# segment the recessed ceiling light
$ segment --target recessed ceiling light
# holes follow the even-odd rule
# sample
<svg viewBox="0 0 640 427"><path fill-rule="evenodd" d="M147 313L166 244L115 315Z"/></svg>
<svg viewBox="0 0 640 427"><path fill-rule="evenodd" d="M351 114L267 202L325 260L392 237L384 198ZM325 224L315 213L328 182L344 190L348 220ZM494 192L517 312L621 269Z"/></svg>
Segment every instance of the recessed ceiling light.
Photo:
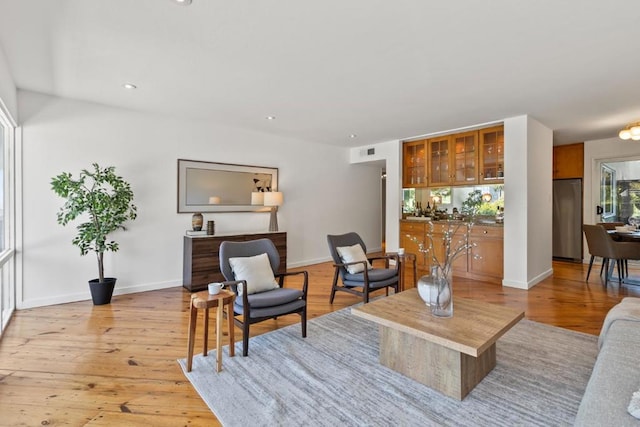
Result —
<svg viewBox="0 0 640 427"><path fill-rule="evenodd" d="M137 87L137 86L131 83L127 83L123 84L123 86L125 89L136 89Z"/></svg>
<svg viewBox="0 0 640 427"><path fill-rule="evenodd" d="M352 138L352 139L357 137L357 135L355 134L350 134L349 137Z"/></svg>
<svg viewBox="0 0 640 427"><path fill-rule="evenodd" d="M274 116L267 116L266 119L269 120L275 120L276 117Z"/></svg>
<svg viewBox="0 0 640 427"><path fill-rule="evenodd" d="M174 0L175 2L176 3L180 5L187 6L191 4L192 2L192 0Z"/></svg>

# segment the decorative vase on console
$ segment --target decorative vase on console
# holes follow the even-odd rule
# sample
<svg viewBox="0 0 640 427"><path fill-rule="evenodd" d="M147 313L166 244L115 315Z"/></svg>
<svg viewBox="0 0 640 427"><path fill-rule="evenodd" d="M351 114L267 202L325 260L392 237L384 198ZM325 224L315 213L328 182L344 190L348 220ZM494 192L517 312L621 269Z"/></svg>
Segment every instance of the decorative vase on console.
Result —
<svg viewBox="0 0 640 427"><path fill-rule="evenodd" d="M193 214L192 219L192 227L193 231L200 231L202 230L203 222L203 214L198 212Z"/></svg>

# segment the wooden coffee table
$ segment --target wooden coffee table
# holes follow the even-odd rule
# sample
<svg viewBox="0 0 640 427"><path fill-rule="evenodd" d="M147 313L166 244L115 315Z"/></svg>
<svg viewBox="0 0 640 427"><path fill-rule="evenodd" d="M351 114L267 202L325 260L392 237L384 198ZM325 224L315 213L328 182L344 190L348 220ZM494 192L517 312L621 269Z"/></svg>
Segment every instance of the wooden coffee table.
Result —
<svg viewBox="0 0 640 427"><path fill-rule="evenodd" d="M379 324L380 336L380 363L436 390L448 396L461 400L496 366L496 341L515 324L524 317L524 312L510 308L487 303L454 297L454 313L452 318L439 318L432 315L430 311L418 294L417 289L411 289L351 309L352 314Z"/></svg>

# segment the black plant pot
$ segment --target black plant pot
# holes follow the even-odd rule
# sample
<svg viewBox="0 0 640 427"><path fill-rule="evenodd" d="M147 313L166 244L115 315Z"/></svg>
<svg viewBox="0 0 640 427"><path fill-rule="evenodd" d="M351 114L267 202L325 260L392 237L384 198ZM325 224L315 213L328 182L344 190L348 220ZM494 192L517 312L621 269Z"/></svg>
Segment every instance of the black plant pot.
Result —
<svg viewBox="0 0 640 427"><path fill-rule="evenodd" d="M105 278L103 282L99 282L99 279L94 279L89 281L89 284L93 302L94 305L104 305L110 303L116 282L117 278Z"/></svg>

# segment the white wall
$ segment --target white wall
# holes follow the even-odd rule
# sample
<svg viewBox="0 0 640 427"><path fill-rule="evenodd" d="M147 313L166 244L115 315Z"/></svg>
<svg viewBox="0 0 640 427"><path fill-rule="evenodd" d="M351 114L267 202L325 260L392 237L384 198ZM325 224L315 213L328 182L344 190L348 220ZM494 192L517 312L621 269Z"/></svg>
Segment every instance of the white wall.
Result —
<svg viewBox="0 0 640 427"><path fill-rule="evenodd" d="M528 236L528 257L527 286L530 288L552 274L552 261L553 241L552 237L553 187L552 175L553 165L553 134L552 130L528 116L527 156L528 162L527 174L528 178L528 204L527 208L528 224L527 230Z"/></svg>
<svg viewBox="0 0 640 427"><path fill-rule="evenodd" d="M505 134L505 188L504 255L504 286L528 289L552 274L552 131L528 116L519 116L504 120Z"/></svg>
<svg viewBox="0 0 640 427"><path fill-rule="evenodd" d="M386 251L396 251L399 247L399 221L401 217L401 210L402 190L401 179L402 171L401 158L402 142L399 140L395 140L367 146L356 147L351 150L351 162L355 164L361 163L370 165L374 167L379 171L384 167L386 174L386 195L385 218L385 225ZM374 149L374 155L367 154L369 149Z"/></svg>
<svg viewBox="0 0 640 427"><path fill-rule="evenodd" d="M0 45L0 108L4 108L9 115L17 122L18 118L17 100L16 89L13 79L9 70L8 63L1 44Z"/></svg>
<svg viewBox="0 0 640 427"><path fill-rule="evenodd" d="M357 230L370 248L380 247L380 169L349 164L349 149L316 144L243 130L215 126L201 121L186 121L19 91L18 101L23 137L23 192L24 230L23 234L24 276L17 307L21 308L89 299L87 281L97 276L95 256L80 257L78 249L70 243L74 233L73 227L62 227L56 223L56 213L63 201L50 190L50 178L64 171L75 173L94 162L116 166L116 171L132 184L139 215L126 232L114 234L122 249L115 254L107 253L106 274L119 278L115 293L124 293L182 285L182 241L185 230L190 228L191 214L176 214L177 158L275 167L279 167L279 187L286 199L278 214L280 228L288 232L288 266L296 266L329 260L325 234ZM216 233L262 231L268 228L269 213L206 213L205 220L216 220Z"/></svg>

